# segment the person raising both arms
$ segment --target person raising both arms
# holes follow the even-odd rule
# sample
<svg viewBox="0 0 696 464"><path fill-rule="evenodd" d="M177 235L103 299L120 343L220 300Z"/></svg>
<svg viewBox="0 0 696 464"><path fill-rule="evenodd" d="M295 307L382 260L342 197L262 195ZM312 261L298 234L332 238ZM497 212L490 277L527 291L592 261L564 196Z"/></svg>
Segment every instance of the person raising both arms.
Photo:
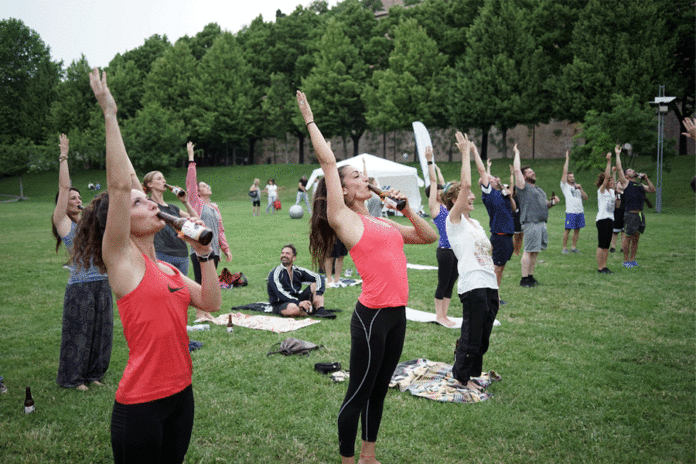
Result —
<svg viewBox="0 0 696 464"><path fill-rule="evenodd" d="M384 401L392 375L401 355L406 329L405 306L408 300L408 280L403 243L420 244L432 243L438 238L431 226L406 204L401 213L412 223L407 226L394 221L371 217L364 203L371 197L367 177L353 166L347 165L337 168L336 159L316 124L305 94L297 90L298 106L306 124L316 154L324 174L315 192L310 225L310 250L314 265L318 268L330 252L336 237L345 244L362 280L362 291L351 320L350 380L345 398L338 414L339 450L343 464L353 463L358 424L362 419L362 441L359 464L376 464L375 445L381 421ZM388 193L398 199L408 199L395 189Z"/></svg>
<svg viewBox="0 0 696 464"><path fill-rule="evenodd" d="M201 262L202 281L200 285L187 277L170 264L157 260L154 242L155 234L165 226L158 216L159 208L140 188L122 139L117 117L117 106L106 83L106 74L95 69L89 74L91 87L104 115L106 138L106 171L108 191L90 203L78 228L75 244L77 262L86 268L92 260L101 271L108 271L111 288L115 295L128 349L128 361L117 390L111 421L111 442L116 464L131 462L155 462L182 463L190 441L194 417L194 405L192 383L192 368L186 324L188 305L210 312L218 311L221 303L221 293L212 259L212 248L186 238ZM203 221L196 219L196 224L203 225Z"/></svg>
<svg viewBox="0 0 696 464"><path fill-rule="evenodd" d="M112 294L107 275L92 265L83 270L71 260L70 267L70 275L66 289L63 306L62 329L58 371L56 382L60 386L84 391L88 390L86 383L100 384L109 366L112 348L113 320ZM59 140L60 151L59 162L59 190L56 196L56 206L52 216L53 235L56 239L56 254L62 241L69 252L73 255L75 235L81 214L82 203L79 190L71 186L68 163L69 141L65 134L61 134Z"/></svg>
<svg viewBox="0 0 696 464"><path fill-rule="evenodd" d="M563 245L562 254L568 254L567 243L571 229L573 232L571 252L578 253L577 243L580 231L585 226L584 207L582 202L588 199L587 194L582 189L581 185L575 182L574 173L568 171L569 163L569 152L566 150L565 159L560 186L566 201L566 210L565 227L563 237Z"/></svg>
<svg viewBox="0 0 696 464"><path fill-rule="evenodd" d="M599 174L596 184L597 188L598 210L596 218L596 225L598 233L598 247L596 253L597 264L599 273L608 274L613 274L606 266L607 259L611 245L614 219L614 212L617 200L613 189L614 185L613 179L611 175L611 152L606 154L607 163L605 171Z"/></svg>
<svg viewBox="0 0 696 464"><path fill-rule="evenodd" d="M439 239L436 251L436 257L438 264L438 282L434 297L436 320L439 324L449 328L454 328L457 324L447 316L454 286L458 277L457 266L457 259L448 240L446 228L446 219L450 209L456 200L459 192L459 183L455 182L447 185L447 191L443 192L440 186L444 186L444 179L438 167L435 165L433 151L431 146L427 146L425 150L425 157L427 162L430 183L426 189L430 214L439 232Z"/></svg>

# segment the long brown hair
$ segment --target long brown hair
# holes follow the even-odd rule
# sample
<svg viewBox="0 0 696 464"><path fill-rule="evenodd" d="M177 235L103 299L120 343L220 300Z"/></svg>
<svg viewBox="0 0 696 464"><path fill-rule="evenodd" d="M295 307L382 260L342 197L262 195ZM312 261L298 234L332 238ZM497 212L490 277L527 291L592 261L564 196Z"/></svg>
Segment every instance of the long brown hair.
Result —
<svg viewBox="0 0 696 464"><path fill-rule="evenodd" d="M52 233L56 240L56 246L55 250L57 254L62 241L62 238L61 238L53 221L53 214L51 217ZM81 195L81 193L78 188L70 187L69 191L75 191ZM57 192L55 199L55 203L57 204L58 199L60 192ZM73 218L69 216L72 222L77 222Z"/></svg>
<svg viewBox="0 0 696 464"><path fill-rule="evenodd" d="M152 180L156 174L161 173L160 171L150 171L143 177L142 181L142 185L143 191L147 194L149 194L151 190L149 186L148 185Z"/></svg>
<svg viewBox="0 0 696 464"><path fill-rule="evenodd" d="M442 202L446 207L449 212L454 205L460 192L461 186L460 182L454 181L445 186L444 191L440 194L440 198Z"/></svg>
<svg viewBox="0 0 696 464"><path fill-rule="evenodd" d="M109 201L108 193L106 191L93 199L83 212L82 218L78 224L75 236L73 249L74 251L74 262L80 267L87 269L93 264L98 268L101 273L106 273L106 266L102 257L102 242L107 220Z"/></svg>
<svg viewBox="0 0 696 464"><path fill-rule="evenodd" d="M327 211L327 190L325 176L318 182L313 201L312 214L310 223L309 250L312 257L312 262L315 268L321 267L326 259L330 254L337 237L335 231L329 226ZM349 166L345 165L338 169L339 177L342 186L346 170Z"/></svg>

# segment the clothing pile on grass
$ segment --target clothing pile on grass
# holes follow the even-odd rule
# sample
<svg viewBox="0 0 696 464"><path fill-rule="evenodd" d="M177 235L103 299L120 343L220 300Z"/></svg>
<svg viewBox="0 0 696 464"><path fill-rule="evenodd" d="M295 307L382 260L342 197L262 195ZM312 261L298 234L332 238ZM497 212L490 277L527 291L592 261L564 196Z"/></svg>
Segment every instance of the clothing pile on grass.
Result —
<svg viewBox="0 0 696 464"><path fill-rule="evenodd" d="M487 400L493 397L492 393L472 390L463 385L452 376L452 366L441 362L436 362L421 358L404 362L397 365L389 385L392 388L399 388L401 392L409 391L412 395L422 397L441 402L474 403ZM486 389L494 382L502 379L494 370L473 379Z"/></svg>

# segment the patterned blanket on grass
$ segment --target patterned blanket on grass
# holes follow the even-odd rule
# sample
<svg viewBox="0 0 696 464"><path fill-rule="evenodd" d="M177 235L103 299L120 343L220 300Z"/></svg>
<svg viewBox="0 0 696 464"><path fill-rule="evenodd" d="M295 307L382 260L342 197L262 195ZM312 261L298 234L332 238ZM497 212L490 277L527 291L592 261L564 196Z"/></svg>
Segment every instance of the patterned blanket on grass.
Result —
<svg viewBox="0 0 696 464"><path fill-rule="evenodd" d="M230 314L232 315L233 325L253 329L270 331L276 333L280 333L292 331L321 322L320 320L309 318L296 319L292 318L287 318L272 316L264 316L248 315L237 312L238 313L231 313L224 314L210 320L213 324L225 326L227 325Z"/></svg>
<svg viewBox="0 0 696 464"><path fill-rule="evenodd" d="M389 386L393 388L399 388L402 392L408 391L413 395L443 402L472 403L483 401L492 398L494 394L487 392L479 392L471 390L452 377L452 366L441 362L434 362L426 359L418 358L419 359L404 362L397 365ZM475 379L486 388L494 381L498 381L502 378L492 370Z"/></svg>

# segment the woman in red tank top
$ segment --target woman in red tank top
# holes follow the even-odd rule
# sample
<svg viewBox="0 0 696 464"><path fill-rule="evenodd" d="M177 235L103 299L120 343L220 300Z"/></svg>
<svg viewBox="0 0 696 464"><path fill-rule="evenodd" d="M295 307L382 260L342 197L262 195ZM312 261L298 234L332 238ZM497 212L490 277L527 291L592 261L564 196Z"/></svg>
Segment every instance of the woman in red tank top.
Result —
<svg viewBox="0 0 696 464"><path fill-rule="evenodd" d="M408 283L403 243L425 244L437 241L437 235L431 226L407 205L401 212L411 221L410 227L394 221L375 218L370 215L365 203L372 195L368 187L368 179L357 166L345 165L338 169L335 157L316 124L305 95L297 90L297 101L324 174L315 191L311 222L310 249L314 265L319 267L330 253L336 236L344 243L355 263L363 282L362 291L351 321L351 336L350 377L348 389L338 417L339 449L343 463L354 463L354 449L359 419L363 416L360 464L376 464L375 443L381 419L383 404L391 377L401 354L406 326L405 307L408 297ZM397 199L407 199L400 191L392 190L388 194Z"/></svg>
<svg viewBox="0 0 696 464"><path fill-rule="evenodd" d="M221 295L210 247L186 239L201 261L202 281L200 285L183 275L175 268L156 259L154 236L165 224L157 216L159 209L144 193L124 147L117 118L117 107L106 83L106 74L95 69L90 75L90 84L104 115L106 135L106 167L108 192L93 200L85 210L75 238L76 261L85 265L92 261L103 272L108 272L111 288L116 296L129 350L129 359L116 394L111 426L112 444L115 462L183 462L190 439L193 422L193 397L191 385L191 365L186 327L188 305L210 312L219 311Z"/></svg>

